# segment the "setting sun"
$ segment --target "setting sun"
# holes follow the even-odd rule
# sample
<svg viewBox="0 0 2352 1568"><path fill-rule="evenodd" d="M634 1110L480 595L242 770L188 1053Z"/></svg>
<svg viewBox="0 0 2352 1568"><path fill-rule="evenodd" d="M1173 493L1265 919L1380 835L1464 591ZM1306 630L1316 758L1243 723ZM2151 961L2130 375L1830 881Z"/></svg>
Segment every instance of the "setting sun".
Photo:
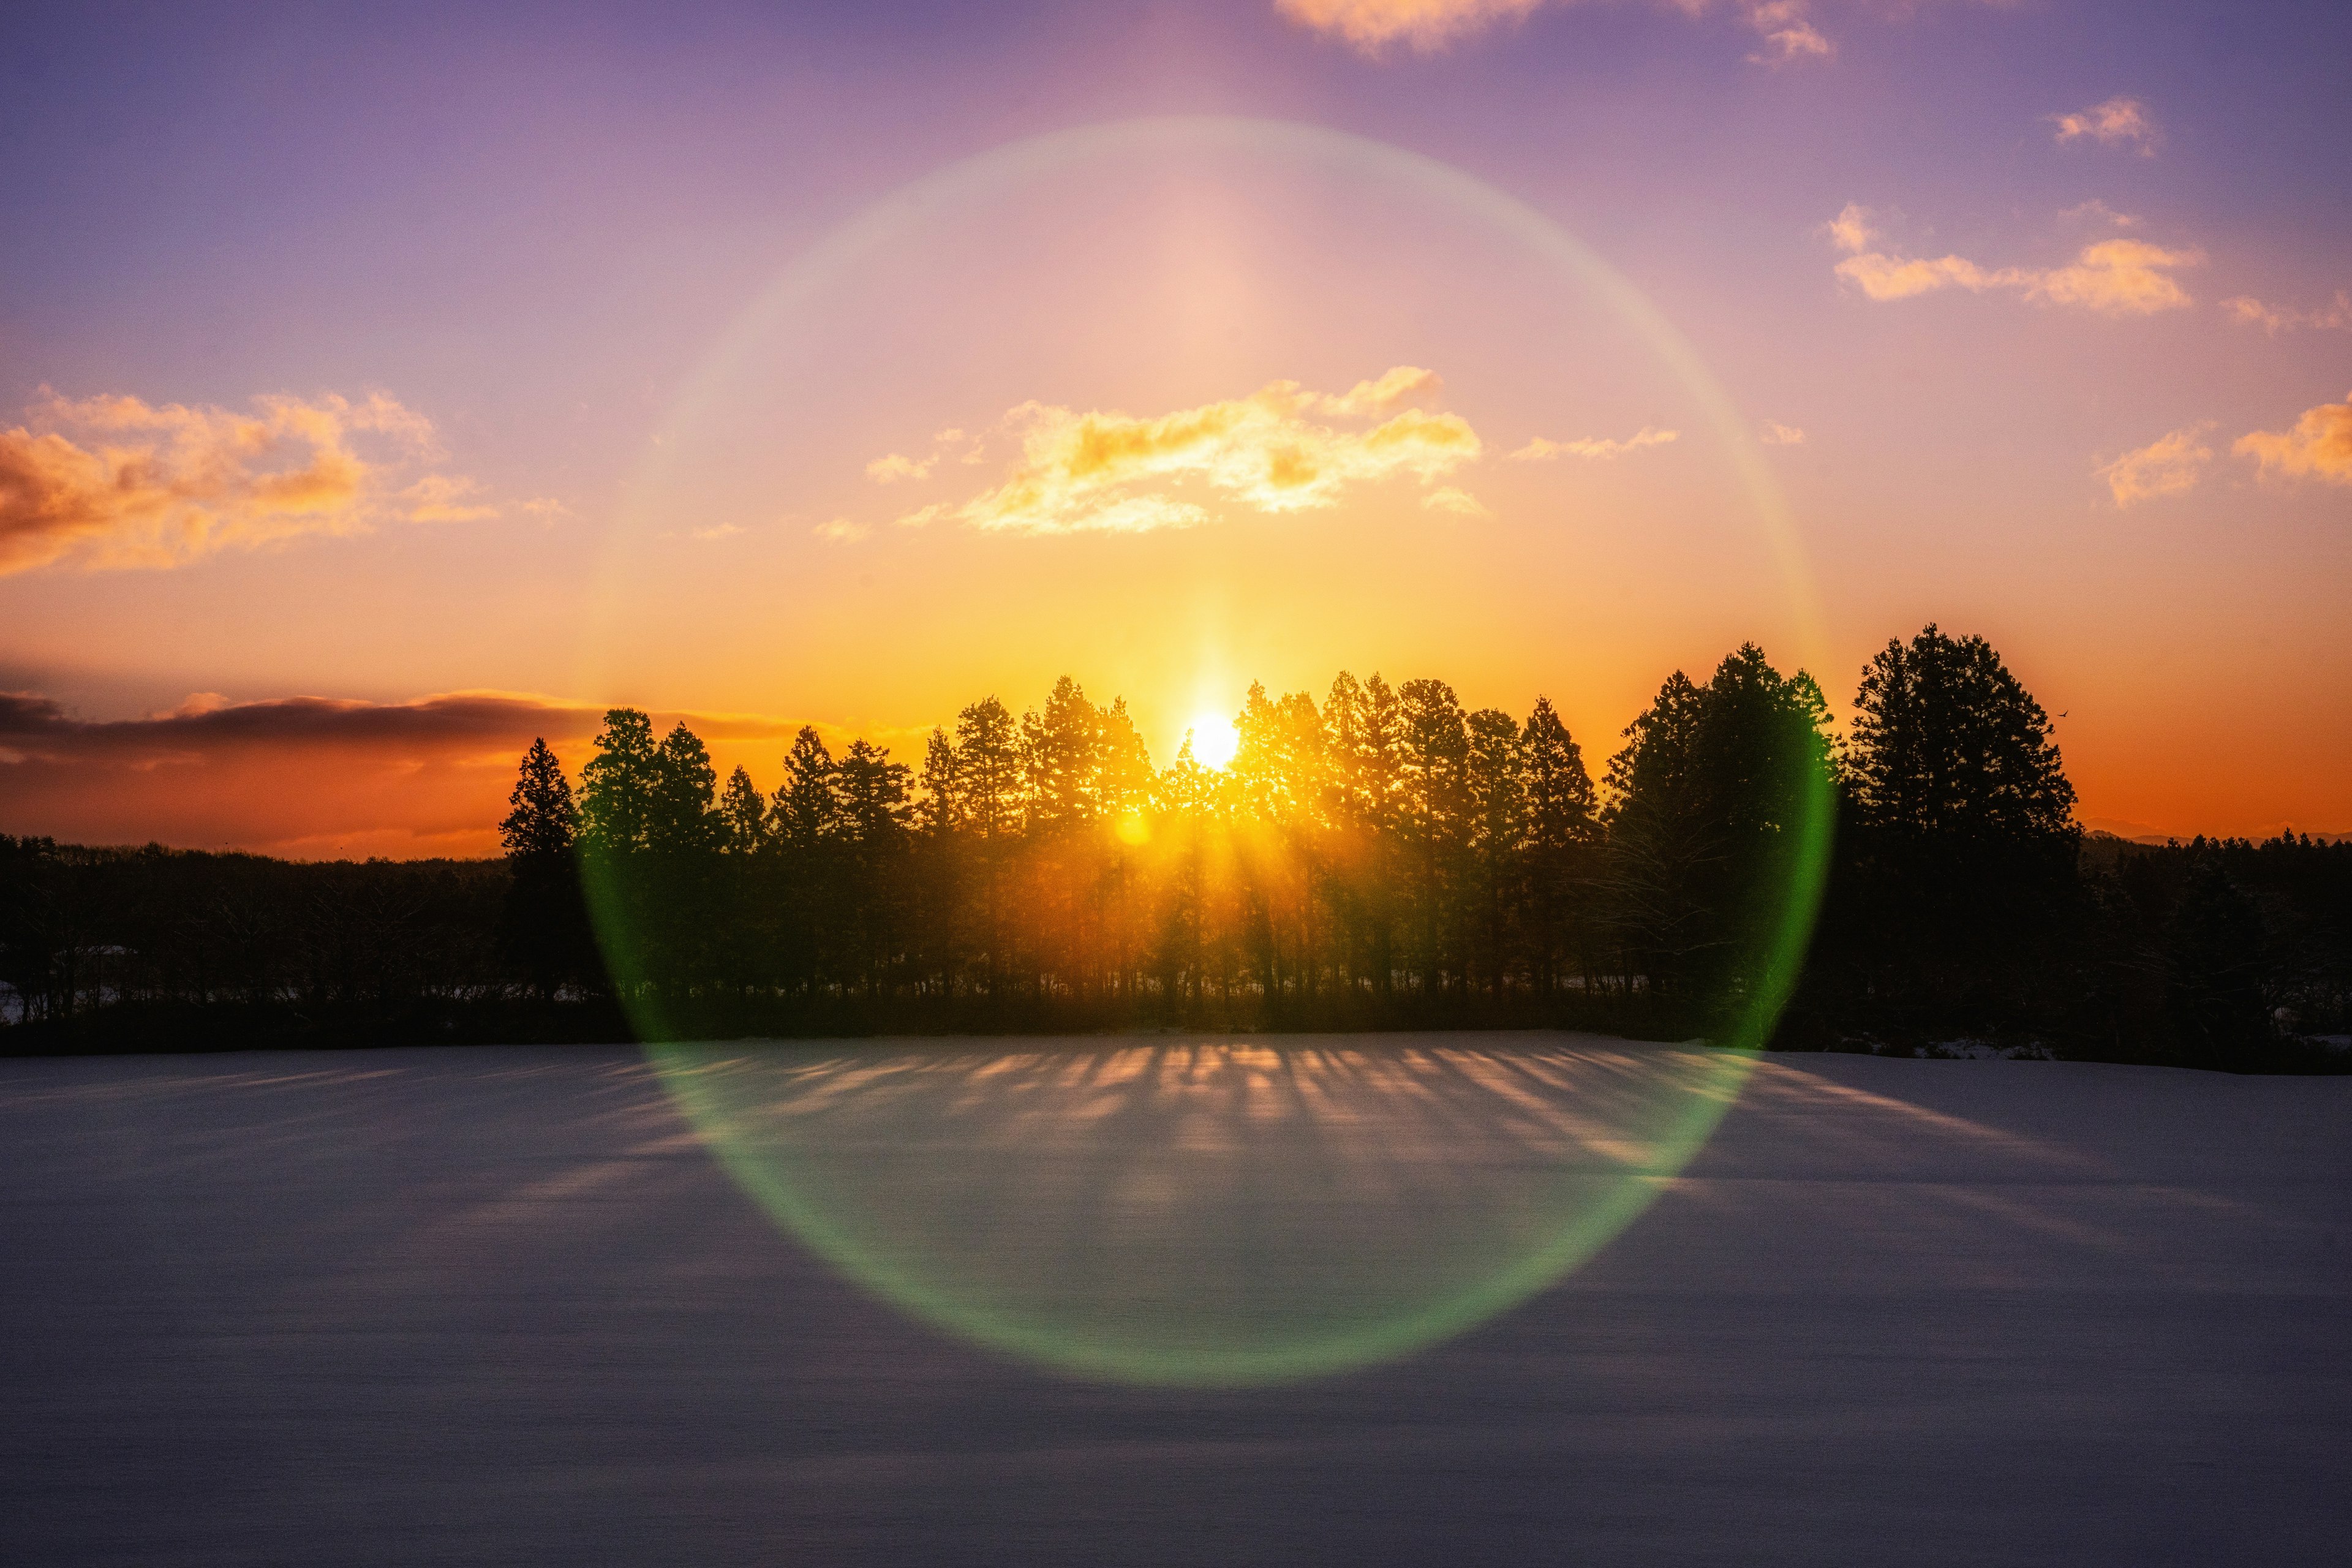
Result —
<svg viewBox="0 0 2352 1568"><path fill-rule="evenodd" d="M1222 770L1231 763L1238 748L1238 736L1232 720L1211 713L1199 713L1192 719L1186 734L1195 761L1205 767Z"/></svg>

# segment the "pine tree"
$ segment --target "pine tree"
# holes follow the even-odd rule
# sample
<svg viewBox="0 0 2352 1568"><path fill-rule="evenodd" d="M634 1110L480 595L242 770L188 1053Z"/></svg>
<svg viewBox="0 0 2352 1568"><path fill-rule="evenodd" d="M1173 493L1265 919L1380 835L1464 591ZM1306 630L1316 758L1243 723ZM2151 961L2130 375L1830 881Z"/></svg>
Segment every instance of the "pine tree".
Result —
<svg viewBox="0 0 2352 1568"><path fill-rule="evenodd" d="M723 840L724 828L715 811L716 773L704 743L681 722L664 740L655 757L653 800L646 825L647 847L674 854L694 854L716 850Z"/></svg>
<svg viewBox="0 0 2352 1568"><path fill-rule="evenodd" d="M551 751L541 737L534 740L520 764L517 783L509 797L511 811L500 825L501 841L509 861L561 861L568 865L578 832L578 816L570 784Z"/></svg>
<svg viewBox="0 0 2352 1568"><path fill-rule="evenodd" d="M905 765L888 762L887 749L875 747L861 738L854 741L834 770L841 830L848 842L868 848L894 842L906 828L909 771Z"/></svg>
<svg viewBox="0 0 2352 1568"><path fill-rule="evenodd" d="M1523 812L1527 862L1526 906L1530 952L1538 990L1548 997L1558 989L1573 948L1577 969L1591 974L1591 921L1578 919L1583 900L1580 896L1592 875L1592 851L1599 836L1596 795L1579 746L1548 699L1539 697L1521 731L1519 742L1524 785Z"/></svg>
<svg viewBox="0 0 2352 1568"><path fill-rule="evenodd" d="M583 847L604 856L623 855L644 847L654 803L656 774L656 747L647 716L638 710L622 708L608 710L595 743L596 753L583 768L580 831Z"/></svg>
<svg viewBox="0 0 2352 1568"><path fill-rule="evenodd" d="M724 845L729 852L740 856L755 855L766 847L769 837L766 799L752 780L747 769L740 765L732 771L722 792L718 808L724 833Z"/></svg>
<svg viewBox="0 0 2352 1568"><path fill-rule="evenodd" d="M593 968L593 952L574 863L579 820L571 787L552 752L542 738L535 740L522 760L501 833L511 877L500 918L500 944L509 961L525 975L533 993L543 997L553 994L564 983L584 977Z"/></svg>
<svg viewBox="0 0 2352 1568"><path fill-rule="evenodd" d="M814 727L804 725L798 732L784 763L785 779L774 796L772 819L775 838L787 848L806 857L840 831L840 806L834 758Z"/></svg>

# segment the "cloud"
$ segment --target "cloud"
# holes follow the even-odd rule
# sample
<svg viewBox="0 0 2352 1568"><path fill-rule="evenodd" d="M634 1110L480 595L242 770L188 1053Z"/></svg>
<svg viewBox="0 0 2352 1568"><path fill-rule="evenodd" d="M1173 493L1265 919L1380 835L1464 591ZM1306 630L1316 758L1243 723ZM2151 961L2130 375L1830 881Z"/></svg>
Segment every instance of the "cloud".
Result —
<svg viewBox="0 0 2352 1568"><path fill-rule="evenodd" d="M562 500L551 497L535 497L522 501L518 509L527 515L550 519L571 514L571 510Z"/></svg>
<svg viewBox="0 0 2352 1568"><path fill-rule="evenodd" d="M1762 47L1748 58L1754 63L1782 64L1806 58L1825 58L1835 53L1832 44L1810 22L1806 0L1763 0L1745 6L1746 18L1762 37Z"/></svg>
<svg viewBox="0 0 2352 1568"><path fill-rule="evenodd" d="M1374 58L1399 42L1422 54L1443 50L1456 41L1501 24L1521 20L1546 5L1565 8L1578 0L1276 0L1276 11L1301 26L1340 40ZM1751 62L1772 66L1832 58L1836 47L1813 19L1828 0L1650 0L1654 8L1694 18L1718 12L1730 14L1759 38L1759 48L1748 58ZM1880 0L1847 0L1846 9L1897 14L1909 6Z"/></svg>
<svg viewBox="0 0 2352 1568"><path fill-rule="evenodd" d="M541 736L562 754L575 782L606 705L521 693L475 690L387 703L306 696L239 702L200 692L170 710L135 719L86 721L40 693L0 693L0 820L11 830L89 843L159 841L190 847L235 847L301 856L498 854L497 829L520 752ZM768 766L797 723L758 714L657 712L657 731L683 720L725 757L740 753Z"/></svg>
<svg viewBox="0 0 2352 1568"><path fill-rule="evenodd" d="M927 477L937 461L936 456L919 462L895 452L868 462L865 470L868 478L877 483L888 484L901 480L919 480Z"/></svg>
<svg viewBox="0 0 2352 1568"><path fill-rule="evenodd" d="M1395 366L1376 380L1360 381L1345 395L1320 397L1317 405L1327 415L1347 417L1360 417L1390 414L1402 405L1423 399L1434 400L1442 389L1442 378L1434 372L1412 366Z"/></svg>
<svg viewBox="0 0 2352 1568"><path fill-rule="evenodd" d="M1871 225L1867 210L1851 203L1824 227L1837 247L1851 253L1835 266L1835 275L1856 285L1871 300L1890 301L1955 287L1972 292L2012 290L2035 302L2076 306L2111 316L2144 315L2188 306L2193 301L2169 273L2203 263L2203 252L2193 248L2169 248L2132 238L2110 238L2084 247L2071 264L2055 268L1987 268L1959 256L1907 258L1869 248L1884 237Z"/></svg>
<svg viewBox="0 0 2352 1568"><path fill-rule="evenodd" d="M379 520L460 521L495 514L495 509L467 500L478 487L463 476L428 474L401 492L393 489L396 471L436 454L432 426L423 417L380 393L357 402L333 394L311 401L279 395L257 398L249 414L212 405L150 405L134 396L103 395L74 400L46 394L23 426L0 431L0 575L66 561L91 569L173 567L230 548L248 549L299 536L362 532Z"/></svg>
<svg viewBox="0 0 2352 1568"><path fill-rule="evenodd" d="M2210 422L2178 429L2093 471L2107 480L2116 507L2122 509L2149 499L2183 493L2194 488L2213 454L2201 439L2211 427Z"/></svg>
<svg viewBox="0 0 2352 1568"><path fill-rule="evenodd" d="M1678 439L1678 431L1646 426L1624 440L1588 437L1560 443L1541 437L1534 437L1527 445L1507 454L1511 461L1548 461L1563 454L1589 460L1610 460L1644 447L1669 444Z"/></svg>
<svg viewBox="0 0 2352 1568"><path fill-rule="evenodd" d="M1213 517L1202 500L1172 493L1187 486L1259 514L1276 515L1329 507L1352 487L1402 476L1428 484L1481 456L1481 441L1465 419L1399 404L1435 391L1437 376L1406 365L1334 397L1278 381L1249 395L1146 417L1028 403L1007 415L1022 453L1002 483L952 509L955 519L982 531L1032 533L1133 532L1196 526ZM1310 421L1310 412L1356 419L1387 416L1368 429L1341 429Z"/></svg>
<svg viewBox="0 0 2352 1568"><path fill-rule="evenodd" d="M1882 235L1871 223L1868 210L1853 203L1849 203L1822 229L1840 250L1854 253L1866 251Z"/></svg>
<svg viewBox="0 0 2352 1568"><path fill-rule="evenodd" d="M2135 145L2142 156L2153 156L2159 137L2153 119L2144 103L2128 96L2116 96L2084 110L2047 116L2056 127L2055 139L2060 144L2085 137L2105 146Z"/></svg>
<svg viewBox="0 0 2352 1568"><path fill-rule="evenodd" d="M748 531L739 523L727 522L690 531L689 537L698 542L711 542L741 535Z"/></svg>
<svg viewBox="0 0 2352 1568"><path fill-rule="evenodd" d="M951 510L947 503L930 503L894 519L894 526L908 528L922 528L947 514Z"/></svg>
<svg viewBox="0 0 2352 1568"><path fill-rule="evenodd" d="M870 525L846 518L835 518L814 526L811 531L813 535L829 543L845 544L863 540L870 534Z"/></svg>
<svg viewBox="0 0 2352 1568"><path fill-rule="evenodd" d="M1763 422L1760 438L1763 444L1773 446L1802 446L1807 438L1803 429L1770 420Z"/></svg>
<svg viewBox="0 0 2352 1568"><path fill-rule="evenodd" d="M1467 492L1458 488L1448 486L1430 492L1423 497L1421 505L1426 510L1466 517L1485 517L1492 515L1491 510Z"/></svg>
<svg viewBox="0 0 2352 1568"><path fill-rule="evenodd" d="M1370 55L1400 40L1424 53L1443 48L1457 37L1507 19L1523 18L1545 0L1276 0L1278 11L1301 26L1339 37Z"/></svg>
<svg viewBox="0 0 2352 1568"><path fill-rule="evenodd" d="M2140 220L2137 216L2117 212L2100 199L2092 198L2063 211L2060 216L2071 219L2089 219L2109 224L2116 227L2127 229L2138 226Z"/></svg>
<svg viewBox="0 0 2352 1568"><path fill-rule="evenodd" d="M2323 404L2305 411L2290 432L2252 432L2240 438L2231 448L2236 455L2255 458L2265 478L2274 469L2284 475L2315 478L2329 483L2352 485L2352 393L2343 404Z"/></svg>
<svg viewBox="0 0 2352 1568"><path fill-rule="evenodd" d="M2271 336L2286 330L2352 330L2352 295L2339 289L2331 307L2324 310L2304 310L2291 307L2272 306L2250 296L2238 296L2221 301L2222 308L2242 324L2261 324Z"/></svg>
<svg viewBox="0 0 2352 1568"><path fill-rule="evenodd" d="M486 520L499 516L499 508L473 500L482 489L478 482L469 478L436 473L427 475L400 492L397 498L403 508L400 516L412 522L447 522Z"/></svg>

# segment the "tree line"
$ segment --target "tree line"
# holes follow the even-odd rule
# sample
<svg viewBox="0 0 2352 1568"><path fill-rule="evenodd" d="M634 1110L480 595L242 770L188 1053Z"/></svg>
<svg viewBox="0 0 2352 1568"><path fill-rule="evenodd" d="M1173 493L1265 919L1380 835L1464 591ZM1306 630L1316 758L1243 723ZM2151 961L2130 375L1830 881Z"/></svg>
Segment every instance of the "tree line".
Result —
<svg viewBox="0 0 2352 1568"><path fill-rule="evenodd" d="M1443 680L1338 677L1324 693L1249 691L1229 765L1153 764L1123 703L1097 704L1069 678L1021 715L989 696L930 734L918 762L857 739L836 755L813 728L794 737L772 793L739 767L724 781L686 725L658 735L643 711L613 709L575 784L541 741L521 759L499 862L324 867L0 840L0 972L23 1026L155 1009L274 1018L305 1007L367 1034L722 1034L1184 1026L1275 1028L1568 1025L1656 1037L1735 1038L1759 1016L1778 1016L1777 1045L1906 1050L1965 1035L2084 1055L2246 1067L2326 1062L2306 1037L2342 1032L2352 977L2352 847L2296 838L2149 847L2082 838L2051 721L1987 642L1930 627L1884 647L1864 670L1843 735L1815 680L1743 646L1699 681L1675 672L1619 736L1598 778L1554 707L1467 710Z"/></svg>

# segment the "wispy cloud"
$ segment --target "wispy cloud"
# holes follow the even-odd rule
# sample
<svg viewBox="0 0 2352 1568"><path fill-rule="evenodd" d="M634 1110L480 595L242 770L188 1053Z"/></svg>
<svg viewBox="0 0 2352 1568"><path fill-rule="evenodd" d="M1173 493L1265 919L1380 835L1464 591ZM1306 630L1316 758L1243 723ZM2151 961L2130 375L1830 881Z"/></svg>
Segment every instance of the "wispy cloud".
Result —
<svg viewBox="0 0 2352 1568"><path fill-rule="evenodd" d="M2292 430L2281 432L2256 431L2242 437L2232 447L2233 453L2256 458L2262 473L2314 478L2329 483L2352 485L2352 393L2345 403L2319 405L2304 412Z"/></svg>
<svg viewBox="0 0 2352 1568"><path fill-rule="evenodd" d="M2084 138L2106 146L2134 146L2142 156L2153 156L2159 139L2156 121L2145 104L2133 97L2117 96L2085 110L2047 116L2055 128L2054 138L2060 144Z"/></svg>
<svg viewBox="0 0 2352 1568"><path fill-rule="evenodd" d="M1763 444L1773 446L1802 446L1807 438L1804 429L1768 419L1762 426L1760 438Z"/></svg>
<svg viewBox="0 0 2352 1568"><path fill-rule="evenodd" d="M1367 56L1378 57L1397 44L1421 53L1434 52L1496 26L1522 20L1541 7L1566 9L1580 0L1276 0L1276 10L1300 26L1344 41ZM1839 0L1650 0L1654 8L1696 19L1713 14L1729 15L1756 37L1759 45L1748 58L1754 63L1775 66L1832 58L1837 46L1817 23L1817 14L1838 6ZM1906 7L1871 0L1844 0L1843 9L1895 13Z"/></svg>
<svg viewBox="0 0 2352 1568"><path fill-rule="evenodd" d="M1588 460L1610 460L1645 447L1666 445L1678 439L1678 431L1645 426L1631 437L1623 439L1586 437L1562 442L1538 437L1507 455L1514 461L1548 461L1563 455Z"/></svg>
<svg viewBox="0 0 2352 1568"><path fill-rule="evenodd" d="M2194 248L2170 248L2131 238L2111 238L2084 247L2071 264L2055 268L1987 268L1963 257L1906 258L1874 247L1884 237L1873 225L1868 210L1850 203L1824 229L1837 247L1851 253L1833 270L1874 301L1892 301L1955 287L1971 292L2010 290L2040 303L2080 307L2111 316L2146 315L2188 306L2193 301L2170 273L2203 263L2203 252Z"/></svg>
<svg viewBox="0 0 2352 1568"><path fill-rule="evenodd" d="M1500 21L1520 19L1536 9L1545 0L1276 0L1278 11L1304 26L1339 37L1370 54L1400 41L1423 52L1443 48L1455 39Z"/></svg>
<svg viewBox="0 0 2352 1568"><path fill-rule="evenodd" d="M845 517L839 517L814 525L811 530L813 535L827 543L841 544L851 543L866 538L872 531L868 524Z"/></svg>
<svg viewBox="0 0 2352 1568"><path fill-rule="evenodd" d="M1490 509L1462 489L1449 486L1441 488L1425 494L1421 503L1423 509L1465 517L1485 517L1492 515Z"/></svg>
<svg viewBox="0 0 2352 1568"><path fill-rule="evenodd" d="M2094 470L2108 482L2116 505L2121 509L2155 498L2183 493L2194 488L2213 454L2202 439L2212 427L2210 422L2177 429Z"/></svg>
<svg viewBox="0 0 2352 1568"><path fill-rule="evenodd" d="M103 395L76 400L47 394L22 426L0 431L0 575L63 561L91 568L172 567L231 548L246 549L307 534L353 534L381 521L458 521L497 515L469 478L428 473L402 489L397 481L436 453L429 421L381 393L360 401L331 395L310 400L281 395L257 397L248 414L212 405L150 405L133 396Z"/></svg>
<svg viewBox="0 0 2352 1568"><path fill-rule="evenodd" d="M1834 45L1811 23L1807 0L1756 0L1743 6L1747 22L1760 35L1761 47L1748 58L1754 63L1782 64L1811 58L1827 58L1834 53Z"/></svg>
<svg viewBox="0 0 2352 1568"><path fill-rule="evenodd" d="M1271 516L1328 507L1355 487L1403 476L1427 485L1480 457L1481 439L1460 416L1423 408L1440 386L1434 373L1402 365L1339 395L1320 394L1285 380L1253 394L1150 416L1028 403L1006 415L1021 453L1001 483L960 503L937 503L898 520L913 527L947 516L982 531L1030 533L1135 532L1200 525L1212 520L1211 502ZM1318 418L1351 422L1379 421L1360 429L1324 423Z"/></svg>
<svg viewBox="0 0 2352 1568"><path fill-rule="evenodd" d="M499 516L499 509L481 500L482 486L469 477L431 473L399 492L397 499L402 506L401 516L412 522L457 522L486 520Z"/></svg>
<svg viewBox="0 0 2352 1568"><path fill-rule="evenodd" d="M2338 290L2330 308L2315 310L2306 310L2286 306L2273 306L2250 296L2238 296L2221 301L2222 308L2242 324L2261 325L2271 335L2292 330L2352 330L2352 294Z"/></svg>
<svg viewBox="0 0 2352 1568"><path fill-rule="evenodd" d="M865 470L868 478L876 482L887 484L901 480L919 480L928 476L937 460L935 457L918 461L894 452L875 459L867 464Z"/></svg>

